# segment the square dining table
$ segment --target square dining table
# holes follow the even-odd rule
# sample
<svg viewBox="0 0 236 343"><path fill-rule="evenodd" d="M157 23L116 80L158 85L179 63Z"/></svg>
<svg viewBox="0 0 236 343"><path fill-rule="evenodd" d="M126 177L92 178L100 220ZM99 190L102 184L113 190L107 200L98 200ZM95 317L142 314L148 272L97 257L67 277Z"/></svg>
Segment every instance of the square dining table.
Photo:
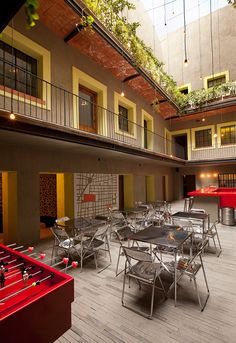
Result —
<svg viewBox="0 0 236 343"><path fill-rule="evenodd" d="M150 226L140 231L135 233L128 238L131 240L147 243L151 245L154 245L162 251L166 249L166 250L173 253L174 259L174 282L170 286L169 291L174 286L174 294L175 306L177 301L177 267L178 263L177 258L178 252L181 251L184 244L187 240L191 240L191 247L192 245L192 233L184 230L176 225L165 225L160 226ZM161 262L166 270L170 272L169 268L165 264L164 262Z"/></svg>

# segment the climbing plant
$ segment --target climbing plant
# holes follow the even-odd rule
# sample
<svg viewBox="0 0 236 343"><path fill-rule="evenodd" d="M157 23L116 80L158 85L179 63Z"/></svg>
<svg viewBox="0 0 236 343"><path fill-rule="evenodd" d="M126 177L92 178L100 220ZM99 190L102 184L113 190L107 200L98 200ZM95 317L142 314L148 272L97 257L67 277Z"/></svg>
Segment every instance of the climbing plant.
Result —
<svg viewBox="0 0 236 343"><path fill-rule="evenodd" d="M27 27L30 28L34 27L36 25L35 21L38 20L39 20L39 16L37 12L39 5L39 4L38 0L26 0L25 4L25 8L27 23Z"/></svg>
<svg viewBox="0 0 236 343"><path fill-rule="evenodd" d="M236 95L236 86L233 82L224 84L220 86L194 91L186 95L181 93L172 77L165 72L163 68L163 63L159 61L153 53L151 48L146 46L144 42L137 36L136 31L140 24L139 22L128 23L127 19L123 14L124 10L130 10L135 9L135 5L126 0L82 0L87 6L106 27L123 45L133 58L134 63L145 70L150 76L156 82L169 94L172 99L179 107L181 114L190 108L196 108L216 99L229 95ZM159 104L158 99L153 99L152 105L157 111L159 108ZM227 1L236 7L236 0L229 0Z"/></svg>

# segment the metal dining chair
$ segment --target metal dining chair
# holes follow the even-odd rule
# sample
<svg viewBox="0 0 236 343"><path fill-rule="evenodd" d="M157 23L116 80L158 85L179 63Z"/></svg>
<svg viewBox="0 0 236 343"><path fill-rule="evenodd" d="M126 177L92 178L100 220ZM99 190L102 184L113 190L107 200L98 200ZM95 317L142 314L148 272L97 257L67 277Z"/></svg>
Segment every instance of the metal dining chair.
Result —
<svg viewBox="0 0 236 343"><path fill-rule="evenodd" d="M70 257L74 255L76 255L80 260L81 256L81 243L74 240L74 238L69 236L66 230L55 225L54 226L50 228L54 236L54 242L52 250L52 254L51 258L53 259L54 257L54 253L57 257L59 251L63 251L66 255L66 257Z"/></svg>
<svg viewBox="0 0 236 343"><path fill-rule="evenodd" d="M217 255L217 257L219 257L222 251L221 243L219 237L217 229L218 220L217 220L211 225L210 225L206 232L204 234L205 238L209 239L207 240L211 239L213 240L214 248L215 248L215 252ZM218 244L218 248L216 244L216 239L217 239Z"/></svg>
<svg viewBox="0 0 236 343"><path fill-rule="evenodd" d="M202 311L203 311L207 303L210 293L209 289L205 270L202 257L205 248L208 243L208 240L205 240L202 244L198 251L196 253L192 258L180 258L178 262L177 270L179 271L179 276L177 282L177 284L184 275L185 275L189 277L194 282L194 286L201 312ZM197 282L197 275L200 270L201 268L202 270L206 288L206 296L204 301L203 303L199 293Z"/></svg>
<svg viewBox="0 0 236 343"><path fill-rule="evenodd" d="M123 306L136 312L148 318L148 319L152 319L155 292L155 288L162 290L166 296L166 294L161 278L161 274L164 269L160 263L153 262L152 255L149 253L138 250L134 250L131 248L123 247L123 250L126 257L124 278L123 281L122 297L121 301ZM142 284L149 285L152 289L151 297L150 312L148 314L141 310L137 310L124 302L125 288L126 280L128 278L130 283L130 279L135 280L138 284L140 290ZM160 287L156 286L157 281L159 281Z"/></svg>
<svg viewBox="0 0 236 343"><path fill-rule="evenodd" d="M96 268L97 270L98 266L98 255L100 251L104 251L109 253L110 263L105 267L101 270L98 272L100 272L110 266L112 261L109 242L108 235L109 224L104 224L102 225L97 227L96 230L92 236L84 241L82 241L82 253L83 259L93 255Z"/></svg>

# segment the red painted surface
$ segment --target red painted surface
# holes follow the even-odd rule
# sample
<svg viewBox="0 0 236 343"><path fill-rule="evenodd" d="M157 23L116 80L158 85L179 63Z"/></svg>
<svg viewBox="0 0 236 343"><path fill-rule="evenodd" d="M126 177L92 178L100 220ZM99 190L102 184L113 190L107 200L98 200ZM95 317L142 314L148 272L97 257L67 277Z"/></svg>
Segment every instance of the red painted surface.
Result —
<svg viewBox="0 0 236 343"><path fill-rule="evenodd" d="M6 270L5 275L6 279L5 286L7 288L0 288L0 334L4 342L22 342L26 343L31 342L53 342L71 327L71 304L74 299L74 283L73 278L54 269L42 263L0 244L0 266L4 262L8 262L17 259L16 262L5 265ZM21 263L24 263L24 267L31 267L27 270L28 274L40 273L27 280L27 284L23 283L21 274L8 278L10 276L21 270L22 266L16 266ZM51 276L50 278L42 282L38 285L33 285L39 280L47 277ZM18 291L18 294L5 300L3 299ZM19 283L9 287L6 286L21 279ZM10 255L10 257L3 259L3 257Z"/></svg>
<svg viewBox="0 0 236 343"><path fill-rule="evenodd" d="M96 200L96 195L94 194L84 194L83 200L81 201L86 202L95 202Z"/></svg>
<svg viewBox="0 0 236 343"><path fill-rule="evenodd" d="M220 198L219 205L221 207L231 207L236 208L236 188L220 188L212 187L208 187L206 188L202 188L188 193L189 196L193 196L218 197Z"/></svg>

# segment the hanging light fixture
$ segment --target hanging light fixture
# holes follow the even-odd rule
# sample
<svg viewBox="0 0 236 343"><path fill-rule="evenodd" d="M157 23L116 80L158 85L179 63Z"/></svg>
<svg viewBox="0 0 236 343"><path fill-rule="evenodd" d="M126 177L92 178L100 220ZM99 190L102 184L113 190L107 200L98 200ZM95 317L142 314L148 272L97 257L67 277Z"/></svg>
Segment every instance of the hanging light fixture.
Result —
<svg viewBox="0 0 236 343"><path fill-rule="evenodd" d="M187 46L186 37L187 39L186 32L186 13L185 4L185 0L183 0L183 9L184 25L184 66L187 67L188 65L187 50Z"/></svg>
<svg viewBox="0 0 236 343"><path fill-rule="evenodd" d="M212 77L214 77L214 58L213 43L213 35L212 20L212 1L210 0L210 33L211 49L211 56L212 72Z"/></svg>
<svg viewBox="0 0 236 343"><path fill-rule="evenodd" d="M200 77L199 75L200 80L202 80L202 63L201 59L202 55L201 50L201 28L200 23L201 25L200 12L200 0L198 0L198 28L199 44L199 73Z"/></svg>

